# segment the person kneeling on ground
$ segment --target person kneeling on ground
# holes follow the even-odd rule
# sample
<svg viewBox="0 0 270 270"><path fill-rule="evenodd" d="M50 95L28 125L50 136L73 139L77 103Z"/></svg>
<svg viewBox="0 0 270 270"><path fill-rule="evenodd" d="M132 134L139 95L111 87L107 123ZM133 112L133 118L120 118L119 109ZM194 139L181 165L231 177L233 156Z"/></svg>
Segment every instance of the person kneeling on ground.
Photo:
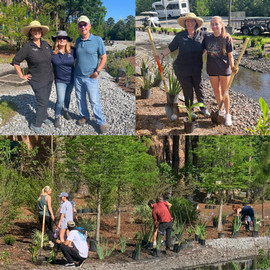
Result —
<svg viewBox="0 0 270 270"><path fill-rule="evenodd" d="M69 267L74 267L75 265L74 261L78 261L77 267L81 267L88 256L88 249L89 249L86 241L86 237L80 232L77 230L75 226L76 226L74 221L69 221L68 224L68 228L70 232L66 241L62 244L61 243L60 249L67 260L67 264L64 266Z"/></svg>

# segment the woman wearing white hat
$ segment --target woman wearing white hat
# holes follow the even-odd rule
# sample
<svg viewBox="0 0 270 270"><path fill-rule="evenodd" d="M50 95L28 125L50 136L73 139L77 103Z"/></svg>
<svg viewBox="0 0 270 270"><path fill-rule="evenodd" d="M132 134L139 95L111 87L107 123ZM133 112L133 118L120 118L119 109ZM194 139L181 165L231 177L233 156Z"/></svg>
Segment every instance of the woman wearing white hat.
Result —
<svg viewBox="0 0 270 270"><path fill-rule="evenodd" d="M28 81L34 91L38 106L35 119L31 125L30 124L30 129L39 134L43 133L41 126L43 122L48 125L52 123L47 117L47 109L52 86L53 76L52 77L51 56L51 52L50 47L46 41L41 40L42 36L47 34L49 30L48 26L41 25L39 21L32 21L30 24L22 29L23 34L29 38L29 42L24 45L15 56L11 64L14 65L16 71L20 78ZM28 67L28 75L23 75L20 64L24 60L26 60Z"/></svg>
<svg viewBox="0 0 270 270"><path fill-rule="evenodd" d="M193 104L193 90L195 91L197 98L198 102L205 103L202 82L202 70L203 64L202 57L204 49L204 42L205 32L197 29L203 25L203 19L199 18L193 13L187 13L185 17L180 17L177 21L179 25L186 29L185 31L179 32L173 40L165 50L157 57L161 60L166 56L177 49L179 49L178 55L173 65L175 73L183 89L183 93L185 98L185 105L188 107ZM204 115L208 116L210 115L207 109L202 107L201 111Z"/></svg>
<svg viewBox="0 0 270 270"><path fill-rule="evenodd" d="M64 112L63 114L66 120L70 120L71 117L68 111L70 102L70 98L74 83L74 68L75 52L75 48L70 46L70 42L73 40L68 35L66 31L61 30L57 32L56 36L52 36L52 40L54 41L52 58L52 62L54 69L54 77L56 88L57 96L57 100L55 108L55 118L54 127L60 127L60 115L64 104Z"/></svg>

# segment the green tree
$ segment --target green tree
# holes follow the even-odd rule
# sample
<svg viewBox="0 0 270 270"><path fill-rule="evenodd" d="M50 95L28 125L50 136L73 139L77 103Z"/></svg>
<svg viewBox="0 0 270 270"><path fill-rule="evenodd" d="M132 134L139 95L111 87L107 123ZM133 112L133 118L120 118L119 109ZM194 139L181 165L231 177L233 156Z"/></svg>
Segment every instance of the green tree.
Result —
<svg viewBox="0 0 270 270"><path fill-rule="evenodd" d="M136 0L136 15L140 15L140 13L144 11L148 11L152 9L152 3L157 1L155 0Z"/></svg>
<svg viewBox="0 0 270 270"><path fill-rule="evenodd" d="M196 14L199 16L207 16L209 13L208 4L208 0L197 0L196 3Z"/></svg>
<svg viewBox="0 0 270 270"><path fill-rule="evenodd" d="M264 141L260 149L260 154L259 152L257 163L255 166L255 182L254 180L255 187L259 187L261 189L262 209L262 220L264 220L264 210L265 192L270 183L270 142L268 141Z"/></svg>
<svg viewBox="0 0 270 270"><path fill-rule="evenodd" d="M135 40L135 17L131 15L129 15L125 20L126 28L125 26L126 32L125 39L128 40Z"/></svg>
<svg viewBox="0 0 270 270"><path fill-rule="evenodd" d="M200 138L199 146L196 151L200 160L199 170L202 178L202 182L201 187L206 188L208 192L214 192L220 197L220 201L218 232L222 230L222 209L225 198L225 192L231 191L235 189L246 189L248 185L248 181L252 180L249 174L250 159L247 157L254 155L254 149L249 143L250 138L235 136L207 136Z"/></svg>
<svg viewBox="0 0 270 270"><path fill-rule="evenodd" d="M0 23L3 27L2 32L3 36L7 37L7 39L3 39L12 45L15 45L18 50L22 45L25 42L26 38L22 33L22 31L21 31L24 26L29 24L33 19L32 15L29 13L28 8L24 5L20 4L16 4L16 2L12 2L14 3L8 6L4 6L3 4L0 4Z"/></svg>

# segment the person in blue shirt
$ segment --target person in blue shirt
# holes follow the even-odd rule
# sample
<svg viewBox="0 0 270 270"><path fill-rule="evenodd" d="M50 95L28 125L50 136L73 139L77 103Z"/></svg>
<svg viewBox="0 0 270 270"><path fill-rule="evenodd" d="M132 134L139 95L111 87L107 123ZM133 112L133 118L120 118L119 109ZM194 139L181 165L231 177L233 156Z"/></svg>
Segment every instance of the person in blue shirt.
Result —
<svg viewBox="0 0 270 270"><path fill-rule="evenodd" d="M58 31L56 36L51 36L54 42L52 54L52 62L54 69L54 76L57 94L57 100L55 108L55 119L54 126L57 128L61 126L60 119L61 112L64 104L64 110L63 114L65 118L70 121L71 117L68 111L70 102L70 98L72 91L74 83L74 68L75 52L75 48L71 47L70 44L72 40L65 31Z"/></svg>
<svg viewBox="0 0 270 270"><path fill-rule="evenodd" d="M104 44L101 38L90 33L91 26L89 18L85 16L81 16L78 20L78 28L80 33L80 37L76 41L76 53L75 76L75 88L78 107L81 118L78 122L78 125L84 125L89 118L89 112L87 107L86 92L88 95L89 99L97 124L99 128L99 133L105 133L106 129L105 120L102 113L101 105L99 96L98 81L98 77L100 72L105 65L107 60L107 57Z"/></svg>

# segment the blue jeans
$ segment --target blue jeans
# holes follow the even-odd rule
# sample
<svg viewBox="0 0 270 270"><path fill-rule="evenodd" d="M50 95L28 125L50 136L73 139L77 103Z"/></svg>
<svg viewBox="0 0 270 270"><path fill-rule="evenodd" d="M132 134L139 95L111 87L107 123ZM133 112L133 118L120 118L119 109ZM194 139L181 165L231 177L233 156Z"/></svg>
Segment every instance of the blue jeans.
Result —
<svg viewBox="0 0 270 270"><path fill-rule="evenodd" d="M73 89L73 83L68 84L62 83L55 83L56 87L57 96L57 100L55 108L55 116L56 118L60 116L63 105L66 110L68 110L70 102L70 99L71 93Z"/></svg>
<svg viewBox="0 0 270 270"><path fill-rule="evenodd" d="M105 119L103 117L100 100L99 95L98 83L98 79L95 79L87 77L81 77L77 76L79 77L75 77L75 88L76 96L79 112L82 117L89 118L89 112L87 106L86 93L88 94L89 100L90 103L93 111L93 113L96 119L96 123L99 125L103 125L105 123Z"/></svg>

